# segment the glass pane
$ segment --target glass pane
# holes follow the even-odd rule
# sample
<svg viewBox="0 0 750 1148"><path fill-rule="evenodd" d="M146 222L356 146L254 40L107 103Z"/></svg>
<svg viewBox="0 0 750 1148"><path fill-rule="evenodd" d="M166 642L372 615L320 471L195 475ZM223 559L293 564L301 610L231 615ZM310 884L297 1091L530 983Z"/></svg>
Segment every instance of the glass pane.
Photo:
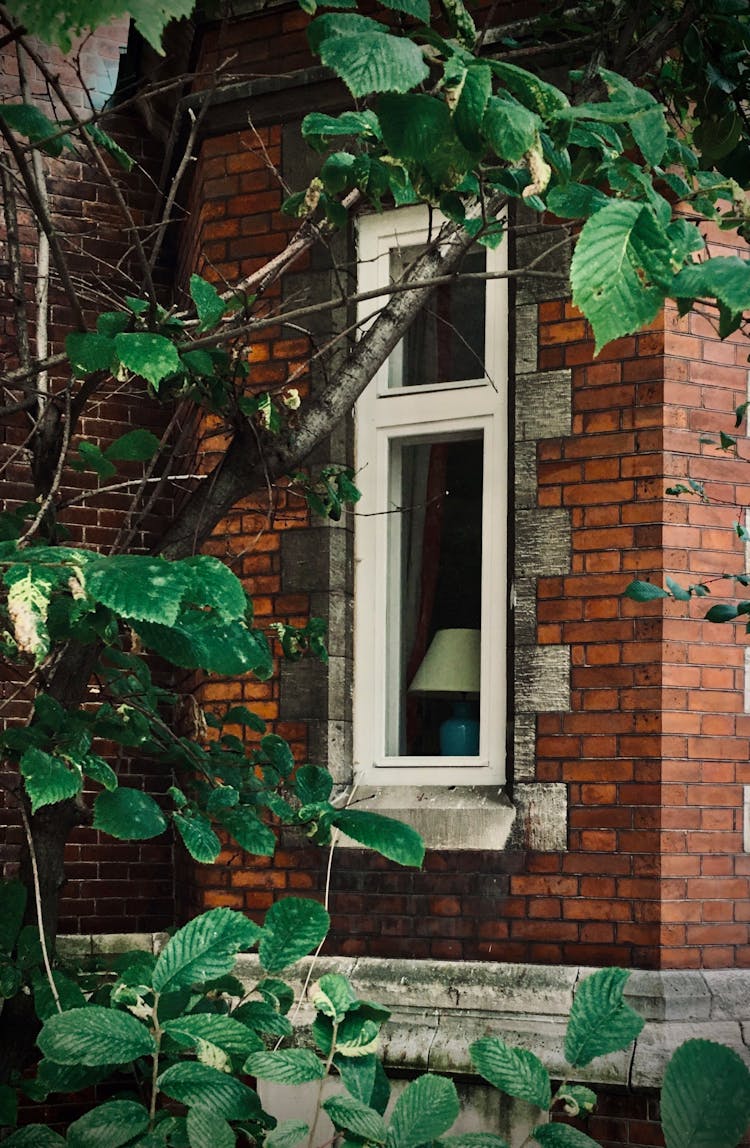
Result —
<svg viewBox="0 0 750 1148"><path fill-rule="evenodd" d="M453 756L470 757L478 755L479 663L481 616L483 447L481 436L391 444L389 561L386 755L391 756Z"/></svg>
<svg viewBox="0 0 750 1148"><path fill-rule="evenodd" d="M436 290L390 358L388 372L388 388L399 388L420 385L433 385L481 379L484 375L485 322L485 281L459 279ZM395 282L402 278L404 271L424 249L421 245L390 250L390 279ZM485 250L479 249L468 253L461 264L464 272L483 272L486 267Z"/></svg>

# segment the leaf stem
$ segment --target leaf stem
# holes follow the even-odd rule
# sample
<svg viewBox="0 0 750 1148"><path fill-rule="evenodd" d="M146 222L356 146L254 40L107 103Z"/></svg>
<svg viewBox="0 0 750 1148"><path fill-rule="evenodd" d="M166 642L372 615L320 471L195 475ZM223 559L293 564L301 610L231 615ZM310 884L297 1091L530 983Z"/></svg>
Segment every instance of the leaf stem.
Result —
<svg viewBox="0 0 750 1148"><path fill-rule="evenodd" d="M22 799L19 806L30 857L33 878L35 905L40 943L46 975L58 1014L64 1011L61 1004L58 991L54 979L49 956L44 928L40 882L35 848L29 820Z"/></svg>

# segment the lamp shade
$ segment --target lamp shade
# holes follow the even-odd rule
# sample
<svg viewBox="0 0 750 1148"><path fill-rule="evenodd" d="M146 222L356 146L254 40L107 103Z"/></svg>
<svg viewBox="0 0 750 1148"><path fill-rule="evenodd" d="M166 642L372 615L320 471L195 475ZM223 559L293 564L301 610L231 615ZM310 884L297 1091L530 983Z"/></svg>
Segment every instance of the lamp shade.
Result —
<svg viewBox="0 0 750 1148"><path fill-rule="evenodd" d="M444 629L436 632L424 658L409 687L409 693L450 696L461 695L478 697L480 690L480 665L481 631L477 629Z"/></svg>

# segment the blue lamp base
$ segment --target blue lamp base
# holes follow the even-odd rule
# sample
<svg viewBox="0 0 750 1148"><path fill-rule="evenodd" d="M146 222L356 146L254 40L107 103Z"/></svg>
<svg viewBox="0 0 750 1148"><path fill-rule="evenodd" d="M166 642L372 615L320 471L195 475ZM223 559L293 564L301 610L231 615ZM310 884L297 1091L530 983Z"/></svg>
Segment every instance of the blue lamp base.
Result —
<svg viewBox="0 0 750 1148"><path fill-rule="evenodd" d="M453 711L450 717L441 724L439 733L441 755L462 757L471 756L477 756L479 752L479 741L480 725L478 720L472 716L472 703L464 701L455 701L453 705Z"/></svg>

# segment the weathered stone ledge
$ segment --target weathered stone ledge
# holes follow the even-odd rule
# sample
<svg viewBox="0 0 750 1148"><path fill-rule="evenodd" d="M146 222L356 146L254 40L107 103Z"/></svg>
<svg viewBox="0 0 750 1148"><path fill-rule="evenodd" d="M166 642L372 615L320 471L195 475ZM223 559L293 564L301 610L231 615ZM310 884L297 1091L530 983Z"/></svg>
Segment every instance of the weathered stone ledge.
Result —
<svg viewBox="0 0 750 1148"><path fill-rule="evenodd" d="M490 1033L539 1055L554 1077L564 1069L563 1047L567 1019L578 984L594 969L577 966L553 966L481 962L454 962L366 958L322 957L316 961L313 978L335 971L348 976L360 996L379 1002L393 1011L383 1037L383 1059L390 1068L472 1075L467 1049L473 1040ZM627 987L628 1000L647 1022L641 1034L627 1050L596 1060L576 1077L581 1081L638 1088L659 1087L667 1061L676 1047L688 1038L703 1038L730 1045L750 1064L750 970L633 971ZM157 952L166 941L167 933L80 936L59 938L59 949L68 959L138 949ZM237 975L250 986L262 975L256 955L250 954L238 958ZM311 958L295 964L287 978L300 995L309 973ZM304 1003L295 1018L302 1025L312 1019L312 1007Z"/></svg>

